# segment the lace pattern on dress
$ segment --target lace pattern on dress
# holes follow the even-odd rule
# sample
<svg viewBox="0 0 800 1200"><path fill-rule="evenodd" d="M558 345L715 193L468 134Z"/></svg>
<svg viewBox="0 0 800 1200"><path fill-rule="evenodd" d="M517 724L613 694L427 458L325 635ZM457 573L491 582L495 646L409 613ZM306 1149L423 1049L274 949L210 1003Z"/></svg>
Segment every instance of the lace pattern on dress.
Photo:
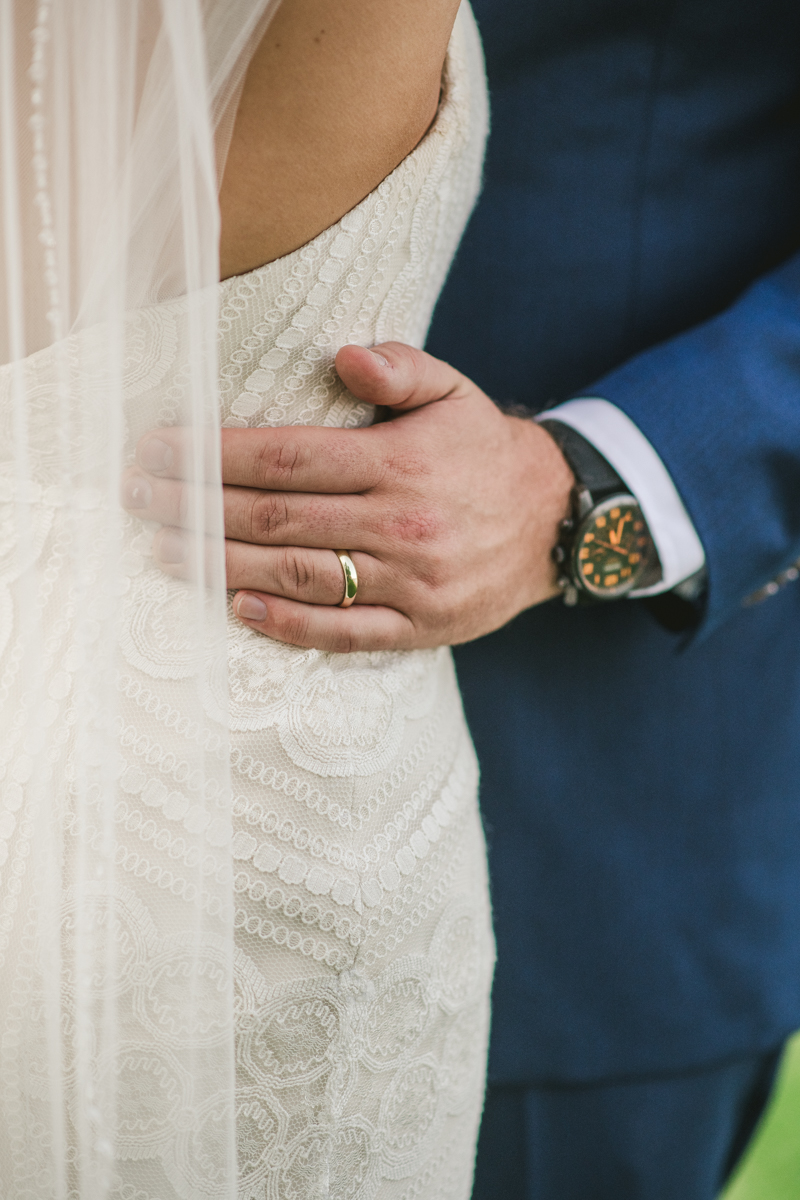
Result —
<svg viewBox="0 0 800 1200"><path fill-rule="evenodd" d="M202 844L203 877L221 881L233 858L239 1200L468 1198L482 1094L493 952L482 836L476 802L477 770L448 650L336 656L279 645L229 618L227 644L205 647L211 666L207 713L230 730L233 797L200 797L188 746L219 756L225 743L186 715L182 689L195 651L181 628L182 584L160 574L150 558L151 529L125 517L127 589L119 598L118 802L115 814L113 892L98 883L93 901L98 927L113 921L126 1050L114 1065L119 1091L136 1097L137 1121L117 1131L125 1162L111 1192L121 1200L169 1200L222 1197L214 1173L217 1110L194 1111L191 1080L176 1051L213 1047L231 1033L210 1022L187 1027L179 1002L191 968L194 987L210 997L225 982L224 939L197 947L170 934L170 913L196 898L184 872ZM351 427L368 424L372 411L346 393L331 364L340 345L396 339L419 345L478 188L486 121L482 58L470 11L463 6L452 38L438 119L417 149L363 202L305 248L220 287L220 389L223 426L310 424ZM48 410L55 401L45 353L29 361L40 385L38 491L31 501L32 535L25 546L12 544L1 508L13 500L14 481L0 471L0 794L0 958L6 951L15 1025L2 1031L1 1092L6 1160L15 1164L8 1199L50 1197L24 1124L42 1097L46 1060L37 1052L40 963L30 962L24 927L36 918L36 893L24 876L32 825L25 817L29 764L23 710L15 711L22 651L15 640L16 582L33 561L44 564L40 605L51 665L48 693L61 756L52 766L54 816L63 826L66 860L79 817L71 808L71 671L92 645L92 613L74 612L59 557L76 519L90 527L95 497L61 495L48 478ZM179 361L181 300L132 315L126 349L131 441L152 424L172 424L187 380ZM102 454L101 439L76 446L76 459ZM90 379L91 336L74 349ZM199 901L225 921L215 887Z"/></svg>

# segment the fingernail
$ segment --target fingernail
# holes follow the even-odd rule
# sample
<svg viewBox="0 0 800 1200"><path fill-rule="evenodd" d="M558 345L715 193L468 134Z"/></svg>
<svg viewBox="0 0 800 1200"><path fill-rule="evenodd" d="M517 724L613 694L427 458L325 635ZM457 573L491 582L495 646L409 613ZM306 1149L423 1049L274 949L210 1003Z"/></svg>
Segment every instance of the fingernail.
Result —
<svg viewBox="0 0 800 1200"><path fill-rule="evenodd" d="M389 367L389 363L387 359L379 353L373 349L369 350L369 351L373 357L377 359L381 366L385 367Z"/></svg>
<svg viewBox="0 0 800 1200"><path fill-rule="evenodd" d="M149 438L138 446L137 455L137 461L145 470L156 471L167 469L173 465L174 457L172 448L165 442L157 438Z"/></svg>
<svg viewBox="0 0 800 1200"><path fill-rule="evenodd" d="M155 557L162 562L170 564L179 564L184 562L187 556L188 547L186 538L181 534L171 530L162 530L155 539L153 546L153 550Z"/></svg>
<svg viewBox="0 0 800 1200"><path fill-rule="evenodd" d="M263 621L267 615L267 608L264 602L255 596L250 594L246 594L239 599L237 606L237 615L241 618L256 621Z"/></svg>
<svg viewBox="0 0 800 1200"><path fill-rule="evenodd" d="M152 501L152 488L144 477L134 477L126 480L123 489L123 502L125 507L132 510L148 508Z"/></svg>

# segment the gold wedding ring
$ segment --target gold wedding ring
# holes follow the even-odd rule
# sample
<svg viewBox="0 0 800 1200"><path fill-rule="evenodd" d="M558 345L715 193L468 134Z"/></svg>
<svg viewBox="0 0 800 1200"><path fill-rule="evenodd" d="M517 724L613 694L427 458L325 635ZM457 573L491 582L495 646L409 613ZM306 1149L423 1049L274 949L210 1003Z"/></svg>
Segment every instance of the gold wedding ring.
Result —
<svg viewBox="0 0 800 1200"><path fill-rule="evenodd" d="M347 550L334 550L341 565L344 577L344 595L338 606L342 608L346 608L353 604L356 598L358 587L358 578L356 568Z"/></svg>

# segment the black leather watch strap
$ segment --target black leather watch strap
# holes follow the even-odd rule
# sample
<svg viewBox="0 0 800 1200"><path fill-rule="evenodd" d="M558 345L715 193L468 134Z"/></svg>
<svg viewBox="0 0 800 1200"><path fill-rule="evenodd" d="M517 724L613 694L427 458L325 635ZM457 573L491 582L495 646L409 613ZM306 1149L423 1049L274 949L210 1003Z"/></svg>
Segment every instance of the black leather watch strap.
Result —
<svg viewBox="0 0 800 1200"><path fill-rule="evenodd" d="M559 582L567 605L601 602L617 599L638 588L650 586L661 579L661 567L655 547L638 503L614 468L590 442L570 426L554 418L546 417L539 422L558 445L576 478L572 501L572 517L562 522L559 541L553 551L553 557L560 567ZM618 549L606 544L598 530L604 529L611 514L618 520L624 507L628 515L621 518L623 522L633 520L628 533L639 540L634 544L627 545L625 540L620 541ZM585 578L587 572L585 564L593 564L590 570L591 580ZM605 550L611 552L608 562L603 561ZM621 526L616 537L621 537Z"/></svg>
<svg viewBox="0 0 800 1200"><path fill-rule="evenodd" d="M570 426L554 418L547 418L537 421L556 442L574 473L579 484L587 489L595 502L605 495L618 491L627 491L627 487L608 462L591 443Z"/></svg>

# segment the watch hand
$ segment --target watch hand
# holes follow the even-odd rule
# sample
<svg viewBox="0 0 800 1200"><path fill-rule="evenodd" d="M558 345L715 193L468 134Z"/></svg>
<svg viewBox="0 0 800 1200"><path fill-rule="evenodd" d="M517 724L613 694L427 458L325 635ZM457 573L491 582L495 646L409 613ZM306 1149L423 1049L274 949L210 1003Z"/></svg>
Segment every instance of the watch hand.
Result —
<svg viewBox="0 0 800 1200"><path fill-rule="evenodd" d="M627 513L619 520L616 531L609 529L609 539L613 545L618 546L621 540L623 527L626 521L630 519L631 513Z"/></svg>

